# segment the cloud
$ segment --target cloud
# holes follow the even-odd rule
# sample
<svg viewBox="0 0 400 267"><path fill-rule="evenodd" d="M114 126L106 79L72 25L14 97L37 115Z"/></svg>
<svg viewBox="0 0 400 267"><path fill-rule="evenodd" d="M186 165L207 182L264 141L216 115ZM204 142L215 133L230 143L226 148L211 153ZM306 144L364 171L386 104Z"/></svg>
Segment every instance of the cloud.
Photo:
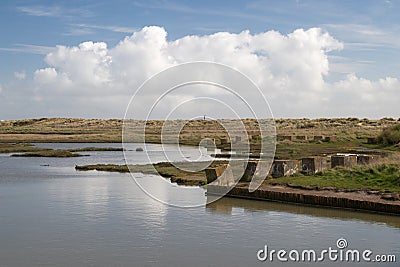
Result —
<svg viewBox="0 0 400 267"><path fill-rule="evenodd" d="M29 44L17 44L13 47L4 48L0 47L0 51L5 51L22 53L39 54L45 55L51 52L56 49L55 47L41 46Z"/></svg>
<svg viewBox="0 0 400 267"><path fill-rule="evenodd" d="M141 8L150 9L157 9L170 11L179 13L184 14L191 14L205 16L212 15L214 16L225 17L241 19L254 20L266 22L271 22L272 20L265 16L257 15L253 13L245 13L240 11L232 10L226 6L223 8L212 8L214 9L206 8L194 8L183 4L170 1L135 1L133 4Z"/></svg>
<svg viewBox="0 0 400 267"><path fill-rule="evenodd" d="M138 30L136 28L119 26L111 25L102 25L84 24L73 24L70 26L73 26L79 28L95 29L104 30L121 33L132 33Z"/></svg>
<svg viewBox="0 0 400 267"><path fill-rule="evenodd" d="M71 27L68 32L67 32L62 35L72 36L76 36L94 34L96 30L107 31L115 32L120 33L127 33L131 34L136 31L137 31L137 29L129 27L118 26L112 25L102 25L86 24L80 23L82 24L70 24L69 26Z"/></svg>
<svg viewBox="0 0 400 267"><path fill-rule="evenodd" d="M57 17L62 15L62 11L60 7L53 7L35 6L21 6L17 8L17 10L31 16L48 17Z"/></svg>
<svg viewBox="0 0 400 267"><path fill-rule="evenodd" d="M20 12L30 16L43 17L63 18L84 17L90 17L94 14L86 8L81 7L79 8L68 8L61 6L54 5L52 6L33 5L31 6L20 6L16 8Z"/></svg>
<svg viewBox="0 0 400 267"><path fill-rule="evenodd" d="M24 80L26 78L26 74L23 70L22 72L14 72L14 77L18 79L19 80Z"/></svg>
<svg viewBox="0 0 400 267"><path fill-rule="evenodd" d="M343 50L343 44L328 33L318 28L298 29L285 35L275 31L269 31L253 34L248 31L237 33L222 32L200 36L194 35L168 41L166 29L150 25L126 37L113 47L109 47L103 42L84 42L77 46L59 46L45 55L46 68L39 69L34 72L34 86L32 97L40 100L47 108L42 110L52 110L52 115L62 116L121 117L131 95L147 78L168 67L191 61L213 61L231 66L247 75L257 83L270 103L276 117L314 117L361 116L366 117L399 116L397 105L393 99L398 99L399 79L386 77L374 82L352 73L342 80L332 83L326 82L326 77L330 76L329 52ZM170 98L164 108L159 111L161 117L165 115L169 107L173 107L196 93L199 88L194 87L191 92L182 92ZM165 87L147 91L139 105L149 108L153 104L150 99L152 95L160 95ZM193 106L194 111L200 107Z"/></svg>
<svg viewBox="0 0 400 267"><path fill-rule="evenodd" d="M400 48L399 28L381 28L374 26L370 25L358 24L353 24L324 24L322 27L335 34L336 34L342 38L348 40L346 44L346 48L353 49L362 50L372 50L383 47L390 48Z"/></svg>
<svg viewBox="0 0 400 267"><path fill-rule="evenodd" d="M57 46L56 50L46 55L45 62L54 67L52 68L41 69L35 72L35 78L40 84L43 80L47 84L51 79L57 82L64 81L70 81L72 86L93 86L100 87L109 82L111 57L108 55L108 51L106 43L100 42L94 43L89 41L82 43L77 47L73 47ZM74 90L79 88L70 88Z"/></svg>

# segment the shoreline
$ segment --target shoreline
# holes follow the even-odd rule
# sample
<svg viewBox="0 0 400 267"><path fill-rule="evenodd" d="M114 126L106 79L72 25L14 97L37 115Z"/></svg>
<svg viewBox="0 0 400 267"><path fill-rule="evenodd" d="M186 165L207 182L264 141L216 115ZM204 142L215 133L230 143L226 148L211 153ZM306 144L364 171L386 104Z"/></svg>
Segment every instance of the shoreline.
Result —
<svg viewBox="0 0 400 267"><path fill-rule="evenodd" d="M382 213L396 215L400 215L400 201L394 201L384 200L375 195L364 192L335 192L327 190L311 190L297 189L284 186L275 186L263 185L254 192L248 192L248 183L240 183L223 196L229 197L256 200L261 201L271 201L303 205L320 207L337 208L360 211L365 211ZM223 186L207 185L207 195L221 195L227 188Z"/></svg>
<svg viewBox="0 0 400 267"><path fill-rule="evenodd" d="M337 169L319 175L309 176L291 176L270 180L254 193L249 193L244 184L239 184L226 196L255 199L279 201L330 207L370 210L400 214L400 186L398 178L400 174L400 153L398 147L380 147L368 140L376 138L385 127L398 124L398 120L385 118L378 120L374 120L351 118L338 118L334 119L275 119L277 139L275 155L275 159L296 160L303 157L316 156L323 156L334 153L351 153L356 149L383 149L394 154L399 157L393 166L388 163L381 168L374 166L366 168ZM64 151L51 151L34 146L34 143L120 143L122 139L122 120L79 119L67 118L42 118L0 122L1 153L24 153L28 156L64 156ZM130 170L146 173L158 174L180 185L205 185L207 180L203 172L189 173L173 169L170 164L160 163L154 167L146 166L117 166L110 164L100 164L85 166L75 166L79 171L90 170L126 172ZM185 145L196 145L204 138L213 138L217 147L222 148L229 146L229 142L223 129L218 128L217 121L199 121L189 122L182 130L180 144ZM146 137L143 141L147 143L160 143L160 131L164 121L146 121ZM240 120L246 127L247 132L251 138L250 145L256 154L260 139L254 120L244 119ZM380 191L381 195L368 194L365 190L364 194L357 192L358 188L366 188L372 191ZM396 192L395 200L382 199L383 194L389 195ZM327 188L335 187L340 190L356 189L352 192L336 192ZM385 205L396 207L395 211L382 207ZM143 121L137 121L137 126L143 125ZM134 142L138 138L134 136L129 141ZM68 151L70 156L75 152L83 151ZM212 195L213 186L208 184ZM218 165L217 158L215 164Z"/></svg>
<svg viewBox="0 0 400 267"><path fill-rule="evenodd" d="M244 182L240 182L224 196L229 197L262 201L271 201L318 207L348 209L383 213L387 214L400 215L400 200L391 200L383 199L381 195L372 190L346 190L323 188L318 189L293 187L289 185L272 185L264 184L251 194L248 190L249 183ZM129 168L125 165L114 165L106 164L79 166L74 167L79 171L95 170L100 171L111 171L125 173L130 171L139 172L146 174L158 174L165 178L169 178L171 182L187 186L200 186L205 185L204 176L200 173L190 175L180 171L172 173L169 165L165 163L160 163L151 168L147 165L134 165ZM207 184L207 196L219 195L226 191L226 187Z"/></svg>

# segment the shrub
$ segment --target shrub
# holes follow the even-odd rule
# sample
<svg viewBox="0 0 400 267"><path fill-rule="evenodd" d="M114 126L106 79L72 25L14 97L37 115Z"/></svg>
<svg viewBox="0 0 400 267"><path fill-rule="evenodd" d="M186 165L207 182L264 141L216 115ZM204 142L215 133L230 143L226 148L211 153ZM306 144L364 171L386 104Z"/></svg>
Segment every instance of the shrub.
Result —
<svg viewBox="0 0 400 267"><path fill-rule="evenodd" d="M379 144L386 145L395 145L399 143L400 143L400 124L396 124L396 125L390 127L383 130L381 134L377 137L377 141Z"/></svg>

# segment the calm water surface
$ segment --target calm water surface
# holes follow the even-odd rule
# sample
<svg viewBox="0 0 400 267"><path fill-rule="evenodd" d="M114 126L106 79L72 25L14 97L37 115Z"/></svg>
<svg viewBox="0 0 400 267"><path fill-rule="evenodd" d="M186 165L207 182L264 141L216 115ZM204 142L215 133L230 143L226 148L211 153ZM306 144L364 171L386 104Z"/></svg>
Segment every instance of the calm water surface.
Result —
<svg viewBox="0 0 400 267"><path fill-rule="evenodd" d="M85 152L89 157L59 159L55 158L12 158L7 154L0 154L0 266L215 266L311 266L304 263L259 262L256 255L258 250L267 245L272 249L298 250L309 249L321 250L330 247L336 248L336 240L342 237L346 239L350 248L361 250L370 249L376 254L393 254L397 256L397 263L362 263L357 266L400 266L400 216L393 216L256 201L250 201L224 198L206 207L187 209L170 207L154 200L142 192L127 174L99 172L76 172L74 165L101 163L125 164L122 152ZM106 147L111 146L120 148L120 144L39 144L43 147L66 148L94 146ZM198 148L184 148L186 157L198 158ZM152 144L148 149L162 160L161 146ZM341 262L335 263L325 261L322 266L353 266L354 264ZM137 153L137 163L146 163L145 153ZM197 188L194 197L205 198L203 189ZM152 176L143 176L151 182L157 183L159 178ZM165 192L172 199L180 197L174 193Z"/></svg>

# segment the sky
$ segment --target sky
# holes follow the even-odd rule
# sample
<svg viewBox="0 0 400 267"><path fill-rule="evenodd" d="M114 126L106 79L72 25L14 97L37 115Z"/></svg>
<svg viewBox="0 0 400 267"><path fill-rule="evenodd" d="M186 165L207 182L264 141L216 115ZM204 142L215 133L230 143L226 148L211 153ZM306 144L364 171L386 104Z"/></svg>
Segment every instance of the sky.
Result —
<svg viewBox="0 0 400 267"><path fill-rule="evenodd" d="M340 117L380 118L385 117L400 117L398 102L400 94L400 1L388 0L358 1L262 1L165 1L161 0L111 1L12 1L2 0L0 6L0 119L15 119L49 117L122 118L133 94L146 80L164 69L194 61L206 61L227 65L249 77L259 88L268 102L274 116L295 118ZM189 87L168 98L162 107L154 113L154 118L164 119L167 113L192 97L227 94L209 88ZM218 117L214 102L190 105L174 118L200 115L210 110L210 116ZM143 110L151 108L155 96L164 94L166 88L161 87L143 93L138 100ZM145 118L145 113L131 114L135 118ZM237 106L232 99L231 107ZM255 101L252 105L263 105Z"/></svg>

